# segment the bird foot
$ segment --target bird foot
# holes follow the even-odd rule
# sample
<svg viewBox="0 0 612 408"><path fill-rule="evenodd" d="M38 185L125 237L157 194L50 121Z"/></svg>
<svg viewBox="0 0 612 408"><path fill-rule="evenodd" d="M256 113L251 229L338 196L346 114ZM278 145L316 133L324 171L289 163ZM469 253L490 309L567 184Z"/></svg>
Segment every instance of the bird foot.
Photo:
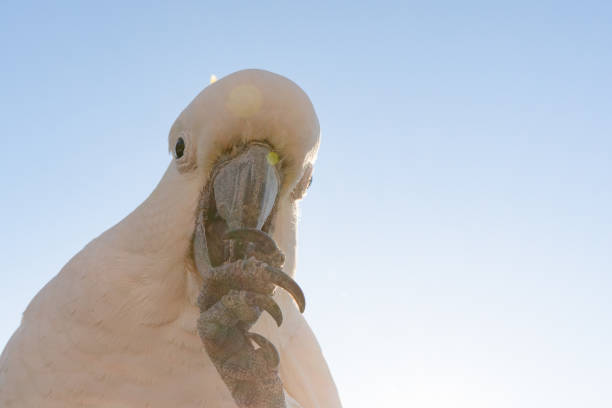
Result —
<svg viewBox="0 0 612 408"><path fill-rule="evenodd" d="M286 406L282 384L278 372L280 357L273 344L262 336L248 331L264 311L268 312L280 327L283 318L281 310L272 297L274 289L278 286L289 292L295 300L300 310L304 311L305 303L303 292L294 280L280 269L284 257L274 242L266 233L256 230L237 230L226 233L226 238L238 241L242 247L240 252L249 258L232 261L211 269L204 277L203 287L198 300L201 313L198 322L198 331L207 352L239 407L244 408L281 408Z"/></svg>

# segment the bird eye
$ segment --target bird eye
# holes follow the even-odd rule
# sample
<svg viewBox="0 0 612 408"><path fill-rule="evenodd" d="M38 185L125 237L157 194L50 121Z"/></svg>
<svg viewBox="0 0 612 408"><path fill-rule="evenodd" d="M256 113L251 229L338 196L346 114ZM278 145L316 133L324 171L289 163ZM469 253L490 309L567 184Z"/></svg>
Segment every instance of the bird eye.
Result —
<svg viewBox="0 0 612 408"><path fill-rule="evenodd" d="M184 153L185 145L184 139L181 137L179 137L175 146L175 155L177 159L182 157Z"/></svg>
<svg viewBox="0 0 612 408"><path fill-rule="evenodd" d="M304 171L304 173L294 188L291 193L291 197L294 201L302 199L306 193L306 192L312 183L313 176L312 175L313 167L312 169L312 164L309 163Z"/></svg>

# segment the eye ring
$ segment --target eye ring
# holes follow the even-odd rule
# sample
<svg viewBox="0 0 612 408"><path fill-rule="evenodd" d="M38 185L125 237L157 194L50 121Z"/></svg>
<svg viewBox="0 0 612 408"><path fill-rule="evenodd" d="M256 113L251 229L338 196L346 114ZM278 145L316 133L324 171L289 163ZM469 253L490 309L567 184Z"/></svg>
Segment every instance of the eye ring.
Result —
<svg viewBox="0 0 612 408"><path fill-rule="evenodd" d="M197 167L196 160L197 158L195 145L190 131L186 130L183 130L171 136L170 143L170 152L174 159L175 164L179 172L183 173L191 170Z"/></svg>

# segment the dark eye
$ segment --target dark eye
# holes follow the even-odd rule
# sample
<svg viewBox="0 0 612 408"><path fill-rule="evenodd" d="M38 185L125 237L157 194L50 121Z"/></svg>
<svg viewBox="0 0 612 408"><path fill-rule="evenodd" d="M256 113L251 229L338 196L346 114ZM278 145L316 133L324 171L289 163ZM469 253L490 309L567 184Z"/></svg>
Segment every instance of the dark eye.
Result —
<svg viewBox="0 0 612 408"><path fill-rule="evenodd" d="M313 180L313 176L311 176L306 187L306 189L309 189L312 184Z"/></svg>
<svg viewBox="0 0 612 408"><path fill-rule="evenodd" d="M185 147L185 143L182 137L179 137L175 146L175 154L176 158L180 158L183 156Z"/></svg>

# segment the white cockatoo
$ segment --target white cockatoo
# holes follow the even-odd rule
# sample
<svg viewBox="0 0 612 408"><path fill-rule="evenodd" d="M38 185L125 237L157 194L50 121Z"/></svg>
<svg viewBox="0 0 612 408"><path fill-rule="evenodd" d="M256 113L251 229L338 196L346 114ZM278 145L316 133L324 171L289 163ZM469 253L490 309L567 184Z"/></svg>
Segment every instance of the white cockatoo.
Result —
<svg viewBox="0 0 612 408"><path fill-rule="evenodd" d="M211 408L249 406L249 392L258 387L233 375L252 371L279 385L286 407L341 407L337 392L319 345L301 312L304 300L292 277L295 271L297 205L308 185L319 142L319 123L309 98L296 84L281 76L260 70L243 70L216 81L203 90L178 117L169 134L169 147L173 157L164 175L150 196L128 216L84 247L31 301L19 326L0 357L0 406L4 408L99 407L202 407ZM237 349L215 349L223 340L238 346L244 358L232 360ZM280 367L261 374L275 357L280 357ZM214 283L223 283L229 292L214 294ZM223 282L213 280L227 272Z"/></svg>

